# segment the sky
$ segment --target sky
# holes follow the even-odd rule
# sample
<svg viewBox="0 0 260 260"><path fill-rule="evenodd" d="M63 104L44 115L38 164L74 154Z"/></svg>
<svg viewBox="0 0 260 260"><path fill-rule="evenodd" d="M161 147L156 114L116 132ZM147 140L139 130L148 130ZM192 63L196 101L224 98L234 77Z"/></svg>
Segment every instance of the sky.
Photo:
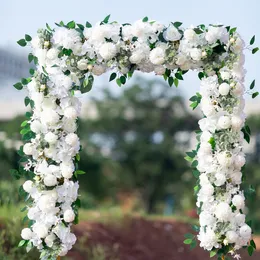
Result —
<svg viewBox="0 0 260 260"><path fill-rule="evenodd" d="M260 0L199 0L195 1L191 0L162 0L158 1L152 0L140 0L122 1L112 0L108 1L102 0L89 1L85 0L46 0L42 1L32 0L9 0L1 2L0 16L1 32L0 43L0 47L7 48L12 48L18 52L28 53L29 49L23 49L16 44L16 41L24 37L25 32L32 36L36 34L38 28L45 27L46 22L53 27L55 22L62 21L67 22L74 20L78 23L84 24L88 21L93 24L101 20L110 13L111 15L111 20L115 20L120 23L133 22L146 16L153 20L156 20L167 24L172 21L182 21L185 28L191 25L222 23L233 27L237 27L239 32L247 43L248 43L253 35L256 35L256 45L260 47L260 16L259 12L260 8ZM260 90L260 52L252 56L251 51L246 51L246 62L245 66L248 72L246 78L246 85L249 86L253 79L256 79L256 90ZM196 73L189 72L186 76L184 81L179 87L184 96L191 97L199 88L199 81ZM0 103L16 98L20 99L26 93L17 94L16 90L10 86L0 87ZM97 80L91 95L98 95L102 85L107 84L109 75L105 75ZM113 83L108 85L117 93L119 88ZM148 75L149 78L153 78L153 75Z"/></svg>

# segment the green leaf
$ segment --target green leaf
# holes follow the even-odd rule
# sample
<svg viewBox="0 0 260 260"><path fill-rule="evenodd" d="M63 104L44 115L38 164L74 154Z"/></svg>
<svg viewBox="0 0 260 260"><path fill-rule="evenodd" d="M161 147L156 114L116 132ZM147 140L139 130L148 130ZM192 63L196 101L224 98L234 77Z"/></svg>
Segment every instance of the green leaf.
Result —
<svg viewBox="0 0 260 260"><path fill-rule="evenodd" d="M198 106L198 102L197 101L192 103L191 102L190 106L193 110Z"/></svg>
<svg viewBox="0 0 260 260"><path fill-rule="evenodd" d="M17 90L22 90L23 88L23 86L21 82L19 82L13 85Z"/></svg>
<svg viewBox="0 0 260 260"><path fill-rule="evenodd" d="M247 124L245 127L246 132L250 135L251 135L251 130L249 126Z"/></svg>
<svg viewBox="0 0 260 260"><path fill-rule="evenodd" d="M49 31L53 31L52 30L48 23L46 23L46 27Z"/></svg>
<svg viewBox="0 0 260 260"><path fill-rule="evenodd" d="M109 82L113 81L116 77L117 75L115 72L111 74L110 77Z"/></svg>
<svg viewBox="0 0 260 260"><path fill-rule="evenodd" d="M91 28L92 26L87 20L86 25L87 28Z"/></svg>
<svg viewBox="0 0 260 260"><path fill-rule="evenodd" d="M26 211L27 207L26 205L25 207L24 207L19 211L23 212Z"/></svg>
<svg viewBox="0 0 260 260"><path fill-rule="evenodd" d="M179 82L177 78L174 78L174 84L177 88L178 86Z"/></svg>
<svg viewBox="0 0 260 260"><path fill-rule="evenodd" d="M79 175L87 174L85 173L87 172L80 170L76 170L74 174L75 174L76 177Z"/></svg>
<svg viewBox="0 0 260 260"><path fill-rule="evenodd" d="M199 232L200 231L200 227L196 225L192 225L192 229L196 232Z"/></svg>
<svg viewBox="0 0 260 260"><path fill-rule="evenodd" d="M181 74L179 73L175 73L175 77L180 80L183 80L183 78Z"/></svg>
<svg viewBox="0 0 260 260"><path fill-rule="evenodd" d="M149 18L147 16L143 18L142 21L144 22L148 22Z"/></svg>
<svg viewBox="0 0 260 260"><path fill-rule="evenodd" d="M80 159L80 154L78 154L80 153L76 154L76 159L79 163Z"/></svg>
<svg viewBox="0 0 260 260"><path fill-rule="evenodd" d="M195 154L192 150L192 152L186 152L186 153L189 157L194 158L196 156L196 152Z"/></svg>
<svg viewBox="0 0 260 260"><path fill-rule="evenodd" d="M253 256L252 255L254 251L254 247L250 245L249 247L248 245L248 252L249 256Z"/></svg>
<svg viewBox="0 0 260 260"><path fill-rule="evenodd" d="M35 72L34 68L33 70L31 67L29 71L30 75L32 75L33 76Z"/></svg>
<svg viewBox="0 0 260 260"><path fill-rule="evenodd" d="M195 28L192 30L194 30L196 34L202 34L204 32L199 28Z"/></svg>
<svg viewBox="0 0 260 260"><path fill-rule="evenodd" d="M198 97L197 99L197 96L192 96L189 100L193 102L197 101Z"/></svg>
<svg viewBox="0 0 260 260"><path fill-rule="evenodd" d="M25 39L28 43L29 42L33 39L32 38L30 35L26 34L25 35Z"/></svg>
<svg viewBox="0 0 260 260"><path fill-rule="evenodd" d="M251 38L250 43L250 45L253 45L255 41L255 35Z"/></svg>
<svg viewBox="0 0 260 260"><path fill-rule="evenodd" d="M177 21L173 23L174 27L176 27L178 29L182 24L182 22L179 22Z"/></svg>
<svg viewBox="0 0 260 260"><path fill-rule="evenodd" d="M29 106L28 105L30 102L30 98L29 97L25 97L24 104L25 102L25 106Z"/></svg>
<svg viewBox="0 0 260 260"><path fill-rule="evenodd" d="M254 249L256 249L256 245L253 239L252 241L251 239L250 244Z"/></svg>
<svg viewBox="0 0 260 260"><path fill-rule="evenodd" d="M217 251L211 251L210 254L210 258L214 257L217 253Z"/></svg>
<svg viewBox="0 0 260 260"><path fill-rule="evenodd" d="M30 81L28 79L24 78L22 78L21 81L23 85L27 85Z"/></svg>
<svg viewBox="0 0 260 260"><path fill-rule="evenodd" d="M253 89L255 86L255 80L253 80L250 86L250 89Z"/></svg>
<svg viewBox="0 0 260 260"><path fill-rule="evenodd" d="M76 25L75 22L76 21L69 21L71 22L67 23L67 27L71 29L74 29Z"/></svg>
<svg viewBox="0 0 260 260"><path fill-rule="evenodd" d="M9 172L13 178L18 179L20 179L21 175L16 169L10 169Z"/></svg>
<svg viewBox="0 0 260 260"><path fill-rule="evenodd" d="M110 14L107 16L106 16L102 22L106 24L108 23L110 18Z"/></svg>
<svg viewBox="0 0 260 260"><path fill-rule="evenodd" d="M192 167L196 168L198 165L198 161L196 160L194 160L191 165L191 167Z"/></svg>
<svg viewBox="0 0 260 260"><path fill-rule="evenodd" d="M204 77L205 77L205 74L203 72L199 72L198 75L198 76L200 80Z"/></svg>
<svg viewBox="0 0 260 260"><path fill-rule="evenodd" d="M120 82L124 85L126 82L126 77L125 76L121 76L120 78Z"/></svg>
<svg viewBox="0 0 260 260"><path fill-rule="evenodd" d="M28 58L29 63L31 63L33 61L34 57L35 56L31 53L29 53Z"/></svg>
<svg viewBox="0 0 260 260"><path fill-rule="evenodd" d="M188 233L183 236L187 239L193 239L194 237L194 235L190 233Z"/></svg>
<svg viewBox="0 0 260 260"><path fill-rule="evenodd" d="M253 99L257 97L259 94L259 92L254 92L252 95L252 97Z"/></svg>
<svg viewBox="0 0 260 260"><path fill-rule="evenodd" d="M84 26L81 24L77 24L78 27L83 31L84 31Z"/></svg>
<svg viewBox="0 0 260 260"><path fill-rule="evenodd" d="M21 127L25 127L28 123L28 121L26 120L22 122Z"/></svg>
<svg viewBox="0 0 260 260"><path fill-rule="evenodd" d="M215 149L216 143L214 138L212 136L209 141L207 142L211 144L212 149Z"/></svg>
<svg viewBox="0 0 260 260"><path fill-rule="evenodd" d="M232 35L235 31L236 33L237 28L235 27L229 30L230 35Z"/></svg>
<svg viewBox="0 0 260 260"><path fill-rule="evenodd" d="M26 240L21 240L18 245L18 247L22 247L26 244Z"/></svg>
<svg viewBox="0 0 260 260"><path fill-rule="evenodd" d="M195 178L199 178L200 174L201 173L197 170L193 170L192 173Z"/></svg>
<svg viewBox="0 0 260 260"><path fill-rule="evenodd" d="M120 78L118 78L117 77L116 82L119 87L121 87L121 82Z"/></svg>
<svg viewBox="0 0 260 260"><path fill-rule="evenodd" d="M93 75L89 75L87 79L86 77L85 80L83 82L83 88L81 88L81 93L85 93L89 92L92 88L94 80L94 79Z"/></svg>
<svg viewBox="0 0 260 260"><path fill-rule="evenodd" d="M194 239L190 245L190 249L193 250L197 245L197 241L195 240Z"/></svg>
<svg viewBox="0 0 260 260"><path fill-rule="evenodd" d="M188 156L186 156L183 158L187 161L192 162L193 160L194 159Z"/></svg>
<svg viewBox="0 0 260 260"><path fill-rule="evenodd" d="M27 43L25 39L21 39L18 41L17 42L20 46L24 47L28 44Z"/></svg>
<svg viewBox="0 0 260 260"><path fill-rule="evenodd" d="M252 54L254 54L260 49L257 47L252 50Z"/></svg>
<svg viewBox="0 0 260 260"><path fill-rule="evenodd" d="M185 239L183 243L186 244L191 244L192 243L192 239L186 239L186 241Z"/></svg>
<svg viewBox="0 0 260 260"><path fill-rule="evenodd" d="M172 86L174 82L174 79L171 75L168 79L168 83L170 87Z"/></svg>

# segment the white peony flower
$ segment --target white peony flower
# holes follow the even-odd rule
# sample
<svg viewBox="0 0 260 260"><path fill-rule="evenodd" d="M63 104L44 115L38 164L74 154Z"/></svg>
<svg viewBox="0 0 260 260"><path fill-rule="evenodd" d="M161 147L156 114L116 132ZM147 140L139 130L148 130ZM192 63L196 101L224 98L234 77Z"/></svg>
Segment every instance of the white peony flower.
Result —
<svg viewBox="0 0 260 260"><path fill-rule="evenodd" d="M230 220L232 216L232 210L230 206L225 202L221 202L216 206L215 213L215 214L219 221L223 222L230 221Z"/></svg>
<svg viewBox="0 0 260 260"><path fill-rule="evenodd" d="M33 189L33 182L31 180L27 180L23 185L23 187L24 191L25 191L30 194Z"/></svg>
<svg viewBox="0 0 260 260"><path fill-rule="evenodd" d="M68 222L73 222L75 218L75 214L72 209L67 209L64 213L64 221L70 223Z"/></svg>
<svg viewBox="0 0 260 260"><path fill-rule="evenodd" d="M27 155L32 155L34 151L34 147L32 143L26 143L23 147L23 152Z"/></svg>
<svg viewBox="0 0 260 260"><path fill-rule="evenodd" d="M217 159L220 165L224 167L228 167L232 164L233 160L232 159L232 155L231 157L228 153L224 152L221 152L217 154Z"/></svg>
<svg viewBox="0 0 260 260"><path fill-rule="evenodd" d="M219 93L224 96L228 95L230 90L230 85L226 83L222 83L219 87Z"/></svg>
<svg viewBox="0 0 260 260"><path fill-rule="evenodd" d="M236 224L240 226L244 224L245 222L245 215L240 213L238 213L237 215L236 213L234 220Z"/></svg>
<svg viewBox="0 0 260 260"><path fill-rule="evenodd" d="M58 138L58 136L51 132L48 132L45 136L44 138L46 142L48 142L50 144L55 144L57 142Z"/></svg>
<svg viewBox="0 0 260 260"><path fill-rule="evenodd" d="M21 233L21 237L25 240L29 240L32 239L33 235L33 231L32 233L31 229L27 228L24 228Z"/></svg>
<svg viewBox="0 0 260 260"><path fill-rule="evenodd" d="M178 30L177 28L176 28L172 25L171 25L164 31L163 35L165 39L165 40L170 41L175 41L180 40L180 39L182 36Z"/></svg>
<svg viewBox="0 0 260 260"><path fill-rule="evenodd" d="M216 220L213 215L206 211L202 211L199 216L200 224L202 226L210 226L214 224Z"/></svg>
<svg viewBox="0 0 260 260"><path fill-rule="evenodd" d="M74 107L70 106L71 107L67 107L64 111L64 116L69 119L75 120L76 119L78 115L76 109Z"/></svg>
<svg viewBox="0 0 260 260"><path fill-rule="evenodd" d="M251 237L252 230L251 229L247 224L245 224L240 228L239 232L241 237L246 240L249 240Z"/></svg>
<svg viewBox="0 0 260 260"><path fill-rule="evenodd" d="M30 127L33 132L37 134L41 133L44 129L44 127L39 120L35 120L30 123Z"/></svg>
<svg viewBox="0 0 260 260"><path fill-rule="evenodd" d="M236 195L232 198L232 202L234 206L238 209L243 209L245 206L245 198L241 195Z"/></svg>
<svg viewBox="0 0 260 260"><path fill-rule="evenodd" d="M71 119L67 119L67 117L64 121L63 119L63 127L64 131L71 133L76 131L77 129L77 125L75 121Z"/></svg>
<svg viewBox="0 0 260 260"><path fill-rule="evenodd" d="M146 54L140 49L141 50L134 51L130 57L129 59L131 63L135 64L139 64L144 61L145 57L146 59Z"/></svg>
<svg viewBox="0 0 260 260"><path fill-rule="evenodd" d="M238 234L234 231L228 231L226 234L226 238L228 242L228 243L233 244L231 243L236 243L236 242L238 239Z"/></svg>
<svg viewBox="0 0 260 260"><path fill-rule="evenodd" d="M50 187L57 185L58 181L57 183L57 178L55 176L48 174L48 175L44 177L44 185Z"/></svg>
<svg viewBox="0 0 260 260"><path fill-rule="evenodd" d="M54 242L56 239L56 238L55 234L51 233L51 234L47 236L44 240L47 246L51 248L53 246Z"/></svg>
<svg viewBox="0 0 260 260"><path fill-rule="evenodd" d="M48 50L47 53L47 58L51 60L54 60L58 58L59 51L55 48L52 48Z"/></svg>
<svg viewBox="0 0 260 260"><path fill-rule="evenodd" d="M48 125L52 125L50 126L57 124L60 118L58 113L55 111L51 109L44 109L46 110L42 111L40 117L41 115L41 120L44 124Z"/></svg>
<svg viewBox="0 0 260 260"><path fill-rule="evenodd" d="M65 139L65 142L70 145L73 146L78 146L79 144L79 139L77 135L78 134L72 133L71 133L67 135Z"/></svg>
<svg viewBox="0 0 260 260"><path fill-rule="evenodd" d="M242 119L240 118L242 117L236 116L232 116L231 120L232 128L233 129L236 131L239 131L242 127L244 123Z"/></svg>
<svg viewBox="0 0 260 260"><path fill-rule="evenodd" d="M88 68L88 60L84 59L82 59L77 62L77 66L79 70L87 70Z"/></svg>
<svg viewBox="0 0 260 260"><path fill-rule="evenodd" d="M202 52L201 49L196 48L192 48L190 51L190 55L192 59L196 61L200 61L202 56Z"/></svg>
<svg viewBox="0 0 260 260"><path fill-rule="evenodd" d="M223 80L229 80L231 78L231 74L227 71L220 71L221 77Z"/></svg>
<svg viewBox="0 0 260 260"><path fill-rule="evenodd" d="M197 35L196 33L193 29L189 28L191 29L186 29L184 32L184 38L191 42L196 41L198 36Z"/></svg>
<svg viewBox="0 0 260 260"><path fill-rule="evenodd" d="M45 238L48 234L48 230L47 226L46 226L43 224L34 224L33 227L33 232L37 234L36 235L40 238Z"/></svg>
<svg viewBox="0 0 260 260"><path fill-rule="evenodd" d="M60 167L61 171L63 177L68 179L71 178L75 169L75 167L73 163L74 162L69 162L71 163L61 163Z"/></svg>
<svg viewBox="0 0 260 260"><path fill-rule="evenodd" d="M237 185L241 184L242 182L242 173L239 171L234 171L229 174L232 182L233 183Z"/></svg>
<svg viewBox="0 0 260 260"><path fill-rule="evenodd" d="M99 50L99 53L104 60L110 60L115 57L117 53L117 49L116 45L110 42L108 42L103 44L102 44Z"/></svg>
<svg viewBox="0 0 260 260"><path fill-rule="evenodd" d="M216 179L214 183L216 186L220 186L224 185L226 181L226 177L225 174L221 173L216 173L215 176Z"/></svg>
<svg viewBox="0 0 260 260"><path fill-rule="evenodd" d="M239 169L244 166L245 162L246 162L244 154L240 153L241 154L236 155L234 159L234 163L236 168Z"/></svg>
<svg viewBox="0 0 260 260"><path fill-rule="evenodd" d="M217 124L219 129L226 129L230 128L231 124L231 122L230 117L226 116L221 116L219 119Z"/></svg>
<svg viewBox="0 0 260 260"><path fill-rule="evenodd" d="M106 72L106 70L105 66L101 65L99 65L95 64L92 69L92 73L97 76L99 76Z"/></svg>
<svg viewBox="0 0 260 260"><path fill-rule="evenodd" d="M153 49L150 53L149 58L151 62L152 63L156 65L160 65L164 63L165 61L165 49L164 49L160 47L157 47Z"/></svg>

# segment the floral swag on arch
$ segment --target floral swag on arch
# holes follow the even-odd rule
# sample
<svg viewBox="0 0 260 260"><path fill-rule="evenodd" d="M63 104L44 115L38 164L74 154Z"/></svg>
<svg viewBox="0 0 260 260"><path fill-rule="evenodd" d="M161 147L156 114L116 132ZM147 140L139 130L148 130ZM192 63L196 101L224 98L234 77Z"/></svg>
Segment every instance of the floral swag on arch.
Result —
<svg viewBox="0 0 260 260"><path fill-rule="evenodd" d="M28 228L22 229L20 246L26 246L28 250L36 246L41 252L41 259L54 259L58 256L65 256L76 241L76 237L71 231L71 226L78 221L79 204L77 175L85 173L78 169L80 142L76 132L81 105L77 96L78 92L84 93L90 91L94 80L94 75L98 76L108 71L113 71L109 81L115 80L120 87L135 71L150 72L163 76L170 86L178 84L188 70L196 70L201 81L200 92L191 98L193 110L200 102L204 118L199 121L198 144L196 149L187 153L186 159L192 163L193 173L198 180L194 189L196 194L200 223L198 238L200 246L223 259L229 253L239 259L236 251L245 246L251 255L256 246L251 238L251 228L245 221L245 196L240 187L244 175L245 156L242 150L243 139L249 140L250 130L245 124L244 103L243 95L245 91L244 84L244 43L235 28L225 27L221 25L199 26L186 29L182 28L182 23L176 22L166 26L157 22L149 21L147 17L134 23L121 25L116 22L109 23L109 15L103 21L93 26L88 22L83 26L72 21L67 24L60 22L55 29L48 28L38 30L38 35L32 39L28 34L17 43L22 46L30 45L34 51L28 55L29 62L35 62L38 70L30 69L31 76L14 85L19 90L24 87L30 92L24 103L32 106L32 113L26 112L27 120L23 122L21 133L25 142L18 153L22 156L18 175L24 174L28 180L23 185L21 192L26 192L28 201L27 210ZM188 233L184 244L196 245L196 237ZM250 45L254 45L255 37L250 40ZM258 48L253 48L252 53L258 52ZM254 88L254 80L250 88ZM252 97L258 96L256 91Z"/></svg>

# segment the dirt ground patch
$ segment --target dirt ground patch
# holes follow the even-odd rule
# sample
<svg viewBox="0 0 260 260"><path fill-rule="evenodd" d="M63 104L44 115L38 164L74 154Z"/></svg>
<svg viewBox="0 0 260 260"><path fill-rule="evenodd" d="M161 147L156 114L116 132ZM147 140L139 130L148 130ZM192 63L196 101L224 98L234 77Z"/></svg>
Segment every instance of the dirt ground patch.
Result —
<svg viewBox="0 0 260 260"><path fill-rule="evenodd" d="M107 259L112 260L199 260L216 259L214 258L210 258L208 253L198 247L191 251L188 246L183 244L184 233L191 232L190 225L174 221L168 221L148 220L141 218L131 218L133 219L128 219L117 225L109 225L98 223L94 223L82 222L75 227L75 232L79 239L78 245L69 253L70 259L77 260L93 260L88 258L86 248L100 246L107 248ZM248 257L247 252L242 252L242 259L247 260L260 260L260 251L257 251L252 257ZM260 248L260 240L258 237L256 241Z"/></svg>

